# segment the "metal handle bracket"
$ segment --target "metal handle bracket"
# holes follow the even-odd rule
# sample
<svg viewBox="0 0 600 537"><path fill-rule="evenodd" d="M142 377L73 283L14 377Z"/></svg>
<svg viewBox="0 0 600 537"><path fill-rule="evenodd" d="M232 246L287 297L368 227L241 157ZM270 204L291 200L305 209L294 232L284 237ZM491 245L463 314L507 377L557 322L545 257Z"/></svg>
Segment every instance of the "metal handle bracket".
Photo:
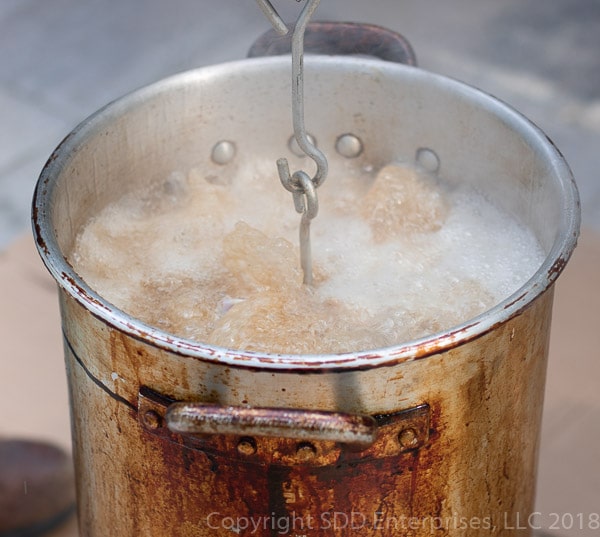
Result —
<svg viewBox="0 0 600 537"><path fill-rule="evenodd" d="M172 432L182 434L233 434L247 436L274 437L315 441L330 441L357 446L367 447L375 441L377 434L377 425L374 417L322 411L278 408L227 407L212 404L196 403L174 403L168 409L166 415L166 425Z"/></svg>
<svg viewBox="0 0 600 537"><path fill-rule="evenodd" d="M308 24L305 30L304 39L304 49L306 53L330 55L363 55L376 57L384 60L413 66L417 66L417 59L413 48L407 39L400 34L381 26L371 24L330 21L315 21ZM257 38L248 51L247 58L290 54L292 45L291 32L285 33L269 30ZM292 26L287 27L291 30Z"/></svg>
<svg viewBox="0 0 600 537"><path fill-rule="evenodd" d="M349 464L365 460L399 456L419 449L429 442L430 430L430 406L424 404L392 413L369 416L334 412L296 409L222 406L211 403L180 402L145 387L141 387L138 399L138 420L142 428L151 435L184 445L189 448L225 457L254 463L290 466L297 465L323 466L335 464Z"/></svg>

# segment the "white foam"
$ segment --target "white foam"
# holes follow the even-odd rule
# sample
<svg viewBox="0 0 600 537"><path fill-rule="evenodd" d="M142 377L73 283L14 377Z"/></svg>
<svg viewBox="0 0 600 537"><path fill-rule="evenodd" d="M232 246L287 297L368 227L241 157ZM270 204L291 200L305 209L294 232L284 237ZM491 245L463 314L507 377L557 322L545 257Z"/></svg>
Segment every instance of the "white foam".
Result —
<svg viewBox="0 0 600 537"><path fill-rule="evenodd" d="M125 311L176 335L204 342L266 352L309 353L354 351L391 345L451 327L485 311L517 290L536 270L544 256L535 238L515 221L474 192L459 188L449 189L438 179L416 174L413 170L395 166L384 168L374 181L349 175L343 178L343 196L331 177L319 191L321 212L311 225L316 286L312 291L302 288L297 246L299 216L294 210L290 194L281 187L270 162L224 185L208 183L195 169L186 175L176 173L146 195L130 194L92 219L79 237L70 259L78 272L99 294Z"/></svg>

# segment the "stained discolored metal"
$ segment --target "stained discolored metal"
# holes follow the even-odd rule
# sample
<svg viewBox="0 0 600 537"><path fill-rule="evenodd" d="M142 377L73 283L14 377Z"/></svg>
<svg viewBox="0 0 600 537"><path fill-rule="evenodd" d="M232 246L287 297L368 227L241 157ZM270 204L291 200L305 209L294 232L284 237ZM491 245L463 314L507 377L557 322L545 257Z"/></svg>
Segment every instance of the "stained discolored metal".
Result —
<svg viewBox="0 0 600 537"><path fill-rule="evenodd" d="M376 423L373 417L330 412L296 409L221 406L201 403L182 403L171 404L165 416L167 426L173 433L198 435L207 434L230 434L330 441L353 445L368 446L374 442L377 434Z"/></svg>
<svg viewBox="0 0 600 537"><path fill-rule="evenodd" d="M230 458L254 456L253 460L264 464L291 465L300 463L318 466L333 464L341 459L356 461L394 456L406 451L422 447L429 441L430 407L426 404L392 413L370 416L364 416L296 409L225 407L200 403L184 403L174 401L145 387L140 390L138 402L138 413L141 425L153 434L210 453L219 453ZM163 427L155 427L145 419L149 412L156 417ZM410 430L410 440L406 438Z"/></svg>
<svg viewBox="0 0 600 537"><path fill-rule="evenodd" d="M399 441L401 446L407 449L411 449L416 447L418 443L418 438L415 430L409 427L402 430L398 436Z"/></svg>
<svg viewBox="0 0 600 537"><path fill-rule="evenodd" d="M197 156L205 154L207 170L215 167L206 151L226 135L220 129L235 126L236 143L245 144L232 165L254 170L258 161L270 161L289 133L289 125L281 125L281 112L288 104L288 89L276 81L286 80L290 62L280 57L206 68L158 84L103 110L76 129L51 157L38 183L34 204L34 228L39 252L58 283L70 394L81 536L181 535L185 537L232 536L232 529L224 527L227 517L244 520L299 519L293 534L329 537L336 535L429 537L433 531L426 521L451 521L437 533L455 537L469 535L514 536L528 533L504 527L502 522L533 513L537 458L554 283L575 247L579 222L578 197L567 164L542 134L519 114L485 94L454 81L416 69L362 58L305 58L311 86L320 97L310 125L337 167L354 163L331 151L340 132L355 132L369 146L356 163L386 163L403 156L410 160L424 143L442 157L444 177L456 185L473 186L521 218L538 239L547 257L528 283L481 316L439 334L385 348L334 355L300 355L257 353L215 347L179 338L121 312L93 291L68 264L69 249L85 221L123 193L150 185L153 179L200 165ZM230 407L305 409L372 417L378 432L368 448L331 441L232 434L175 434L165 426L166 408L180 401ZM355 522L358 529L325 527L336 512ZM490 521L495 529L460 529L463 520ZM401 526L407 514L424 524L410 530ZM248 96L255 95L269 106L248 106ZM272 536L278 529L261 527L254 535ZM419 125L420 138L406 125Z"/></svg>
<svg viewBox="0 0 600 537"><path fill-rule="evenodd" d="M242 455L247 456L255 454L257 449L256 442L253 437L244 437L239 440L237 447L237 451Z"/></svg>
<svg viewBox="0 0 600 537"><path fill-rule="evenodd" d="M156 411L152 410L146 410L142 415L142 419L145 426L151 430L155 430L160 428L162 423L162 418Z"/></svg>

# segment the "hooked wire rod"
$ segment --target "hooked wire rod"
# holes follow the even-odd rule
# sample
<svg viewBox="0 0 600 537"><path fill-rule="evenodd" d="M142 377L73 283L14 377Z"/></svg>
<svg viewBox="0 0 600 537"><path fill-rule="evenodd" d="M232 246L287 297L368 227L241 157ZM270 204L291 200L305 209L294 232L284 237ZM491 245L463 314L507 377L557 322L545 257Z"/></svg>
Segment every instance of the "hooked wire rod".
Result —
<svg viewBox="0 0 600 537"><path fill-rule="evenodd" d="M297 171L291 176L288 162L286 158L277 159L277 166L280 180L285 189L292 193L296 211L302 214L299 232L301 266L303 271L303 283L311 286L313 281L312 270L312 260L310 238L310 221L318 214L318 203L316 190L323 182L327 176L328 164L326 157L310 140L306 132L304 116L304 36L306 27L321 0L308 0L301 12L296 22L292 38L292 114L294 134L300 149L315 162L317 169L312 179L303 171ZM256 0L259 6L280 35L286 35L289 30L269 0Z"/></svg>

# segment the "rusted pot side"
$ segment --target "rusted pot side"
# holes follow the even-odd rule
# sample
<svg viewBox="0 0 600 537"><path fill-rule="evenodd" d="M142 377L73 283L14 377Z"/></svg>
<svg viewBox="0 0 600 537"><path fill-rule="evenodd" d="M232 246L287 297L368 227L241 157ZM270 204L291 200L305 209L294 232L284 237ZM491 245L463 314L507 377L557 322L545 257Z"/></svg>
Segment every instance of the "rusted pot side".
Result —
<svg viewBox="0 0 600 537"><path fill-rule="evenodd" d="M505 535L528 534L517 525L533 510L535 474L552 301L552 288L523 312L472 342L429 357L371 370L304 374L299 382L298 372L249 371L160 351L106 326L63 292L61 297L68 374L71 393L81 533L87 536L136 535L231 535L231 523L263 525L241 534L273 535L273 524L290 525L290 534L331 535L428 535L442 525L449 535ZM386 445L366 453L325 443L313 443L308 457L299 442L254 438L254 449L242 449L239 436L201 439L177 437L166 430L158 396L152 394L150 404L144 402L143 387L170 400L205 401L228 405L270 406L330 410L382 415L428 405L428 411L411 424L419 437L402 448L404 422L387 435ZM278 460L272 458L275 452L284 453ZM418 427L427 419L427 431Z"/></svg>
<svg viewBox="0 0 600 537"><path fill-rule="evenodd" d="M430 338L385 349L319 357L259 355L195 344L158 331L112 307L81 280L65 260L77 234L88 218L128 190L142 188L178 169L202 168L205 174L237 174L261 161L272 163L285 152L292 125L280 118L289 105L289 72L287 59L260 59L203 69L160 82L107 107L78 127L53 154L38 183L34 203L34 231L42 258L59 284L71 398L81 534L85 536L195 535L429 535L441 525L440 535L514 535L532 510L536 459L548 343L553 283L569 258L577 237L580 216L577 195L568 167L546 138L514 111L470 87L415 69L361 58L307 58L307 88L316 105L307 110L307 120L330 159L330 181L347 169L348 161L336 153L336 139L347 131L363 140L364 150L352 166L380 166L400 158L412 159L420 148L429 148L439 157L440 174L452 184L468 183L521 219L535 234L548 257L522 289L476 319ZM240 435L179 436L165 427L166 410L174 401L194 401L247 408L281 408L330 410L374 417L377 436L372 446L360 449L328 440L310 441ZM237 143L236 158L225 170L209 158L216 141L231 139Z"/></svg>

